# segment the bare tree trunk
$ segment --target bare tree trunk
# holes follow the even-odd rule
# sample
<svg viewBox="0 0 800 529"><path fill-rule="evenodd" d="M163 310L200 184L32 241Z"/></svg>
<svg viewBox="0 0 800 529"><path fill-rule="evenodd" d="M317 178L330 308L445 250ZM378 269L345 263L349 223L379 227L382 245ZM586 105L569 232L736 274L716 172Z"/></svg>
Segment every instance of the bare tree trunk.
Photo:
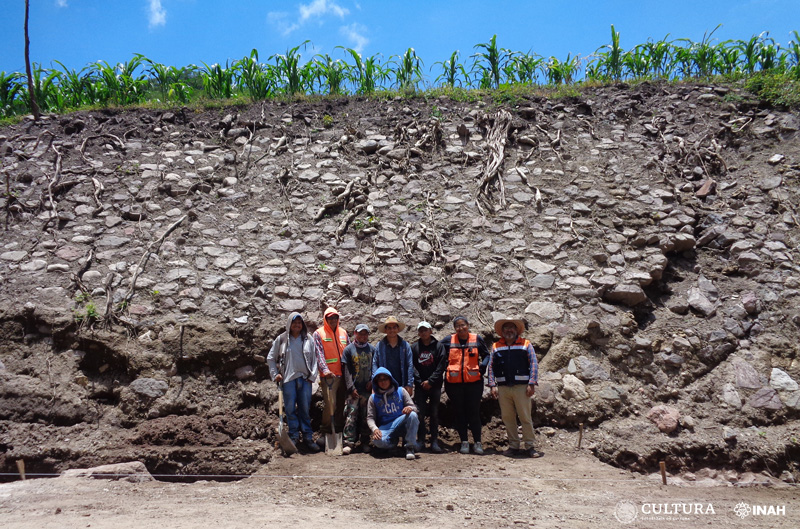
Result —
<svg viewBox="0 0 800 529"><path fill-rule="evenodd" d="M38 121L40 117L40 110L35 98L34 86L29 55L29 35L28 31L29 9L29 0L25 0L25 15L24 26L25 46L24 51L29 94L31 110L35 120Z"/></svg>

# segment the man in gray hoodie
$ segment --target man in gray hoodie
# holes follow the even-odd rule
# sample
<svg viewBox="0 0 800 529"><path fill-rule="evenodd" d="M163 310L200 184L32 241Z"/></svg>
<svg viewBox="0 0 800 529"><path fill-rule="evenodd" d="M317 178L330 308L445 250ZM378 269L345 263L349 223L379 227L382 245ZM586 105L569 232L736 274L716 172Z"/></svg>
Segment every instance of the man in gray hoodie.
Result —
<svg viewBox="0 0 800 529"><path fill-rule="evenodd" d="M321 449L313 442L310 415L312 385L318 376L318 370L315 346L300 313L294 312L289 315L285 331L276 338L268 354L267 361L271 377L276 382L283 393L285 410L289 429L289 434L296 445L302 430L304 445L310 452L317 452Z"/></svg>

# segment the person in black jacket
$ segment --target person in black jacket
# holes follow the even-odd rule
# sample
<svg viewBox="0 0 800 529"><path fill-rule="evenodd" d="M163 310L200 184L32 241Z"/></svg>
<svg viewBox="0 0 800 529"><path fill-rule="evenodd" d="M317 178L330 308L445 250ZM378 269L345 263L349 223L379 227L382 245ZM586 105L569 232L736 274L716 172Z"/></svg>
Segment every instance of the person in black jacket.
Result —
<svg viewBox="0 0 800 529"><path fill-rule="evenodd" d="M424 447L427 432L425 420L427 416L430 421L430 450L435 453L441 453L442 449L438 443L438 433L439 419L438 412L441 396L444 370L447 363L447 357L444 350L432 333L432 327L430 323L423 321L417 325L419 340L411 346L414 370L414 380L415 384L414 399L418 412L420 422L418 440L420 448Z"/></svg>

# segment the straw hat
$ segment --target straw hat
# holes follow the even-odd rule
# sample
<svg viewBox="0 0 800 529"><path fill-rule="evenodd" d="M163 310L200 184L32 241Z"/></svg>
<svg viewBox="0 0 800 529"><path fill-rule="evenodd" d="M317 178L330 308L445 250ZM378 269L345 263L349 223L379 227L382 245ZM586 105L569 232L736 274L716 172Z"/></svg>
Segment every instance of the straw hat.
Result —
<svg viewBox="0 0 800 529"><path fill-rule="evenodd" d="M399 321L395 316L388 316L384 322L378 325L378 332L385 333L385 326L389 324L398 324L398 332L403 331L405 327L404 323Z"/></svg>
<svg viewBox="0 0 800 529"><path fill-rule="evenodd" d="M495 322L494 327L495 333L500 336L502 336L502 330L503 326L507 323L512 323L516 326L518 335L522 335L525 330L525 325L523 320L517 319L502 319Z"/></svg>

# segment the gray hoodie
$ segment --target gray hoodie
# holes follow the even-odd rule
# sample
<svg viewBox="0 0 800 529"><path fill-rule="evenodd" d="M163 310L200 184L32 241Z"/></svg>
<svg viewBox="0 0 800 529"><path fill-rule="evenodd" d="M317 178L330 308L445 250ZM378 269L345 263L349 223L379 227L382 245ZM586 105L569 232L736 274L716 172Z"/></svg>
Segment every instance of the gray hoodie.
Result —
<svg viewBox="0 0 800 529"><path fill-rule="evenodd" d="M306 325L299 312L292 312L288 317L285 331L278 336L274 342L267 357L267 361L271 378L274 380L278 373L282 374L284 383L302 377L311 382L317 381L318 371L315 347L312 338L308 334ZM299 317L303 323L303 327L300 333L300 338L302 345L302 354L293 353L289 347L290 327L293 320Z"/></svg>

